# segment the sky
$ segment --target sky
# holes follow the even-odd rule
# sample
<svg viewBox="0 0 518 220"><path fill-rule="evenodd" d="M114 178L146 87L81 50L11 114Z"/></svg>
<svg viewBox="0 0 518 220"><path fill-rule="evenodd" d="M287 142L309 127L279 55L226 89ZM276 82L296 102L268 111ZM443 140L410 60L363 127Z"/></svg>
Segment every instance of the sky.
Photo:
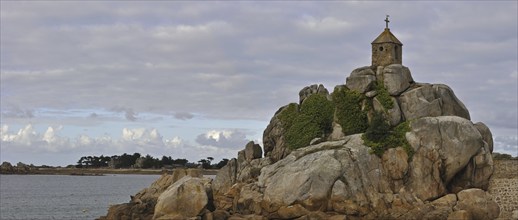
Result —
<svg viewBox="0 0 518 220"><path fill-rule="evenodd" d="M390 15L389 28L403 44L403 65L409 67L416 82L447 84L470 111L472 122L484 122L492 130L495 151L518 156L518 28L517 1L363 1L221 1L0 1L0 16L0 86L1 135L0 160L15 163L21 161L28 164L62 166L76 163L81 156L117 155L137 152L158 157L163 155L195 161L211 156L216 160L235 157L249 140L262 145L262 134L277 109L291 102L298 102L298 93L304 86L321 83L331 92L336 85L342 85L353 69L371 65L371 42L383 31L385 15Z"/></svg>

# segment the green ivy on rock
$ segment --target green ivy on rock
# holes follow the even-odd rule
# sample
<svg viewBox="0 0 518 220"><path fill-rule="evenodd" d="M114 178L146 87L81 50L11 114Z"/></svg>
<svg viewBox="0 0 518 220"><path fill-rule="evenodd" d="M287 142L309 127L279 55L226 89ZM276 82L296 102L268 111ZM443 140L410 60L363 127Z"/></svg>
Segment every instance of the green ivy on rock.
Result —
<svg viewBox="0 0 518 220"><path fill-rule="evenodd" d="M376 98L381 104L384 108L386 110L391 109L394 107L394 103L388 91L384 86L383 82L378 83L377 80L375 84L375 89L377 93Z"/></svg>
<svg viewBox="0 0 518 220"><path fill-rule="evenodd" d="M380 157L381 157L386 150L390 148L402 147L406 152L408 156L409 160L413 157L414 151L406 139L405 135L410 129L409 122L407 121L400 124L393 128L389 126L380 113L376 113L373 118L371 123L368 129L362 136L365 145L371 148L371 153L375 154Z"/></svg>
<svg viewBox="0 0 518 220"><path fill-rule="evenodd" d="M285 141L290 149L296 149L310 145L311 140L318 137L322 137L330 133L332 129L333 114L334 110L334 105L331 101L327 100L326 96L321 94L313 94L304 100L300 107L300 111L295 104L291 104L281 112L279 117L286 131Z"/></svg>
<svg viewBox="0 0 518 220"><path fill-rule="evenodd" d="M368 119L366 111L362 111L361 106L364 99L365 101L365 96L358 92L349 89L345 87L340 88L335 88L335 89L332 95L336 108L337 121L340 125L344 134L347 135L355 134L365 132L368 126Z"/></svg>

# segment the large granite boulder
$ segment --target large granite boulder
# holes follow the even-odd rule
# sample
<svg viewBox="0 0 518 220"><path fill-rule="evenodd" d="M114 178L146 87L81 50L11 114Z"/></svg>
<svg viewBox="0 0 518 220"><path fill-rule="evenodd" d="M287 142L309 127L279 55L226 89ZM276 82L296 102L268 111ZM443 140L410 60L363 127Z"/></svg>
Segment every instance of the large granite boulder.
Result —
<svg viewBox="0 0 518 220"><path fill-rule="evenodd" d="M283 124L279 117L280 114L287 109L289 105L287 105L282 107L275 113L270 122L266 128L263 133L263 145L265 157L269 157L274 162L279 160L287 156L291 151L287 146L285 141L285 137L286 131L283 126ZM297 104L291 104L298 106Z"/></svg>
<svg viewBox="0 0 518 220"><path fill-rule="evenodd" d="M433 117L442 115L440 100L435 98L434 90L431 85L427 84L423 84L418 87L407 91L402 94L399 99L401 106L401 110L406 120L411 120L423 117Z"/></svg>
<svg viewBox="0 0 518 220"><path fill-rule="evenodd" d="M364 93L370 90L373 86L376 80L376 77L374 72L369 65L365 67L357 68L351 72L350 76L346 78L346 87L352 90L362 93Z"/></svg>
<svg viewBox="0 0 518 220"><path fill-rule="evenodd" d="M140 191L134 196L131 197L133 202L139 202L152 200L156 200L169 186L185 176L198 177L200 178L203 177L201 170L197 169L185 169L179 168L174 170L174 172L170 175L164 174L158 179L151 184L151 186Z"/></svg>
<svg viewBox="0 0 518 220"><path fill-rule="evenodd" d="M418 197L424 201L439 197L447 192L447 187L450 182L468 163L477 152L485 146L482 137L472 122L466 119L454 116L442 116L440 117L428 117L419 119L411 122L411 132L407 133L407 140L415 151L411 164L409 186ZM425 185L430 187L424 188Z"/></svg>
<svg viewBox="0 0 518 220"><path fill-rule="evenodd" d="M457 194L458 200L457 204L455 205L454 210L465 210L470 213L473 220L496 219L499 215L500 209L497 203L493 200L491 195L487 192L480 189L472 188L474 189L467 189L462 191Z"/></svg>
<svg viewBox="0 0 518 220"><path fill-rule="evenodd" d="M248 161L251 161L255 159L258 159L262 157L262 149L260 145L256 144L252 141L250 141L250 142L246 144L244 151L245 155L245 159Z"/></svg>
<svg viewBox="0 0 518 220"><path fill-rule="evenodd" d="M101 220L108 220L131 219L149 220L152 219L157 201L160 195L164 192L174 183L185 176L201 178L203 173L198 169L175 169L172 175L164 174L150 185L149 187L142 190L133 196L130 196L131 200L127 203L114 205L109 208L107 215L99 218Z"/></svg>
<svg viewBox="0 0 518 220"><path fill-rule="evenodd" d="M213 187L215 194L219 194L226 193L230 188L234 184L238 181L236 181L238 170L237 159L233 158L231 159L230 159L226 165L219 170L213 182Z"/></svg>
<svg viewBox="0 0 518 220"><path fill-rule="evenodd" d="M385 108L378 99L377 97L374 97L372 103L373 103L373 107L376 112L380 112L388 122L391 126L395 126L402 122L402 114L398 103L396 98L392 97L389 98L392 100L393 106L391 109L385 109Z"/></svg>
<svg viewBox="0 0 518 220"><path fill-rule="evenodd" d="M478 122L474 124L482 136L484 141L488 144L488 147L491 154L493 151L493 139L492 134L490 130L485 124L481 122Z"/></svg>
<svg viewBox="0 0 518 220"><path fill-rule="evenodd" d="M436 97L441 100L441 110L443 116L458 116L470 120L470 116L469 112L465 106L456 96L453 91L449 86L441 84L436 84L432 85Z"/></svg>
<svg viewBox="0 0 518 220"><path fill-rule="evenodd" d="M448 116L458 116L469 120L470 118L469 112L461 101L457 99L452 90L448 87L444 85L420 84L416 84L416 88L411 88L401 94L398 99L400 103L401 109L406 120L411 120L423 117Z"/></svg>
<svg viewBox="0 0 518 220"><path fill-rule="evenodd" d="M387 90L390 95L395 96L399 95L407 89L408 89L413 81L410 71L407 67L403 66L400 64L391 64L393 65L386 66L383 70L383 84Z"/></svg>
<svg viewBox="0 0 518 220"><path fill-rule="evenodd" d="M316 94L322 94L329 98L329 93L327 89L321 84L317 85L318 84L312 84L314 85L307 86L302 89L299 93L299 104L303 104L302 103L305 99L311 95Z"/></svg>
<svg viewBox="0 0 518 220"><path fill-rule="evenodd" d="M155 207L153 219L186 219L195 217L202 214L206 207L209 201L209 197L206 190L206 185L210 184L210 179L208 179L185 176L172 185L164 192L159 196Z"/></svg>

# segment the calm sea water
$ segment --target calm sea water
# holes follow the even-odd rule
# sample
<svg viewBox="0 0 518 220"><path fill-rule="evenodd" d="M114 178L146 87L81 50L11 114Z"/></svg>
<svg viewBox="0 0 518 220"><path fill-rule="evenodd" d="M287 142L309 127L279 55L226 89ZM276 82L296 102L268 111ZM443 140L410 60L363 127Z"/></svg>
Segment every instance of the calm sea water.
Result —
<svg viewBox="0 0 518 220"><path fill-rule="evenodd" d="M0 175L0 219L72 219L94 219L102 215L106 215L109 205L128 202L130 200L130 196L135 194L142 189L149 186L154 181L160 177L157 175L117 175L95 176L75 176L53 175Z"/></svg>

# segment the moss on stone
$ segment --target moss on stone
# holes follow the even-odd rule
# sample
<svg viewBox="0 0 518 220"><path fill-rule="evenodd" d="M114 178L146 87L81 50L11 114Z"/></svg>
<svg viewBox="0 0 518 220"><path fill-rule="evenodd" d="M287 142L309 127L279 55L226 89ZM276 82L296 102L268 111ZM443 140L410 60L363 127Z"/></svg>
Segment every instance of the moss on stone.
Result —
<svg viewBox="0 0 518 220"><path fill-rule="evenodd" d="M361 110L362 101L365 99L365 96L355 91L344 88L340 89L336 88L332 95L336 108L337 121L340 125L344 134L349 135L363 132L367 129L368 125L368 121L367 112Z"/></svg>

